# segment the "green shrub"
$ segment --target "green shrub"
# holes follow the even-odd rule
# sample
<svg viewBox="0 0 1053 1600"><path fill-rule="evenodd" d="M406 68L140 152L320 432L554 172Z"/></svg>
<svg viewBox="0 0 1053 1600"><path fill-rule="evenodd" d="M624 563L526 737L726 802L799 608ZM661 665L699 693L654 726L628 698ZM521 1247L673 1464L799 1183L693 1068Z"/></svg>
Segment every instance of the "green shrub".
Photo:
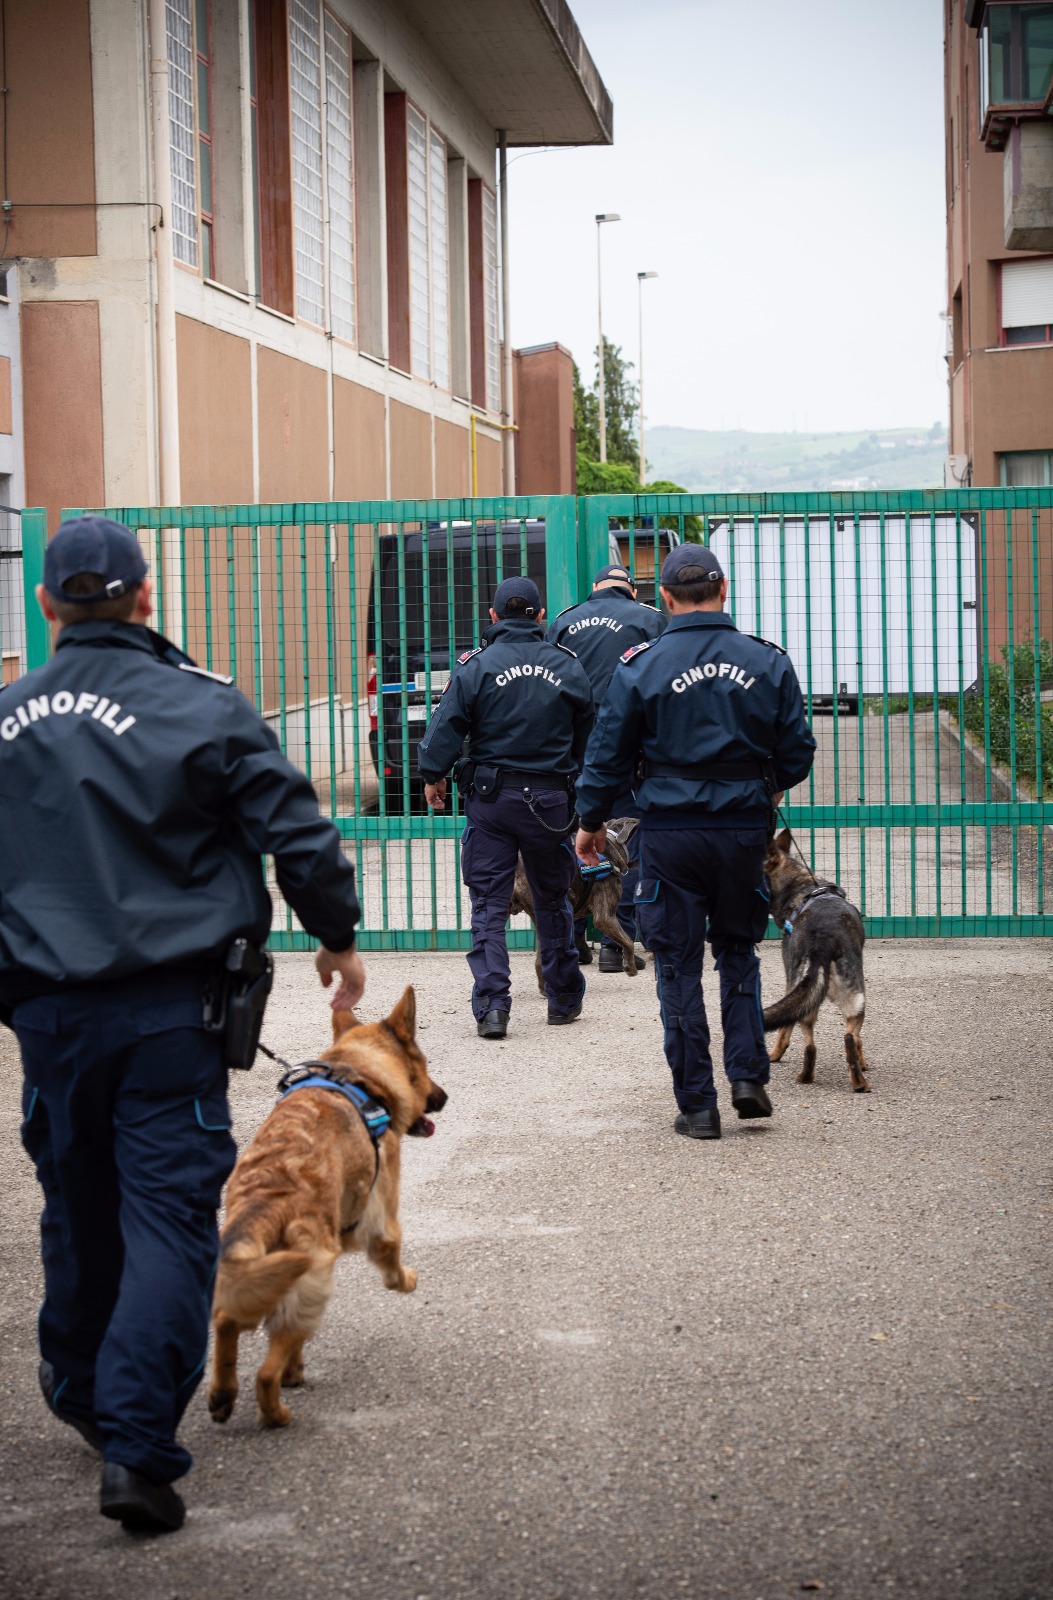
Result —
<svg viewBox="0 0 1053 1600"><path fill-rule="evenodd" d="M1016 778L1039 796L1053 792L1053 709L1036 700L1036 649L1033 641L1027 640L1011 648L1007 645L1001 648L1003 664L990 666L987 701L990 725L990 748L992 759L1008 769L1011 764L1011 730L1015 721ZM984 696L964 700L964 725L982 741L985 727ZM1037 648L1039 685L1048 685L1053 678L1053 649L1047 639L1039 639ZM1041 740L1041 772L1039 768L1039 735Z"/></svg>

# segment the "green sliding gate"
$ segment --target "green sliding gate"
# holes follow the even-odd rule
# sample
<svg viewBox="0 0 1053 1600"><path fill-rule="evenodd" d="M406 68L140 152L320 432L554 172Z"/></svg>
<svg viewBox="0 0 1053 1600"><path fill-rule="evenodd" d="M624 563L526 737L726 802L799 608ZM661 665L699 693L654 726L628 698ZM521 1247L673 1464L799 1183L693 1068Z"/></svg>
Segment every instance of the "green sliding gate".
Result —
<svg viewBox="0 0 1053 1600"><path fill-rule="evenodd" d="M815 871L839 880L862 908L872 935L1053 934L1049 864L1053 826L1053 490L774 495L718 495L553 497L110 510L108 514L137 530L152 568L162 626L204 666L231 674L267 718L290 757L307 770L356 863L364 906L362 945L368 949L463 948L469 911L457 864L458 796L444 815L424 813L414 751L458 652L479 642L494 584L523 572L539 581L550 616L587 593L591 575L618 546L653 604L663 552L680 537L702 539L718 553L730 583L729 607L739 627L780 643L795 660L818 743L815 771L790 798L786 815ZM39 575L46 529L42 511L23 514L26 590ZM273 941L278 948L306 948L310 942L281 905ZM46 655L47 634L27 604L27 664ZM520 918L512 927L512 944L527 948L532 936Z"/></svg>
<svg viewBox="0 0 1053 1600"><path fill-rule="evenodd" d="M1053 934L1053 654L1053 489L761 495L594 496L582 502L583 563L587 569L604 561L609 535L614 529L631 564L652 570L654 545L678 537L700 538L715 550L729 579L728 607L738 626L787 648L797 668L818 746L813 774L789 796L785 814L815 872L841 882L863 910L873 936Z"/></svg>

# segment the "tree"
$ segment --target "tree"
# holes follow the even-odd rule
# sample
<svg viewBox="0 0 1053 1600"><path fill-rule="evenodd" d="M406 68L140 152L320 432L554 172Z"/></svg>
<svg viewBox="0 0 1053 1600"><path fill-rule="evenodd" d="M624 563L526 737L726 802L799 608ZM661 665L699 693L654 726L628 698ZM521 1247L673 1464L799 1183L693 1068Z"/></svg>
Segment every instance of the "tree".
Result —
<svg viewBox="0 0 1053 1600"><path fill-rule="evenodd" d="M685 492L681 486L665 479L646 486L640 482L640 464L636 428L638 413L638 389L629 376L633 365L623 359L621 349L604 339L604 355L607 462L599 461L599 403L597 390L584 388L576 363L573 369L574 395L574 417L577 451L577 493L582 494L638 494L646 490L653 493L678 494ZM687 540L700 540L702 536L701 518L689 514L683 518L682 530ZM660 528L675 528L681 526L676 517L659 518Z"/></svg>
<svg viewBox="0 0 1053 1600"><path fill-rule="evenodd" d="M633 364L623 359L621 349L604 339L605 408L607 464L626 464L639 476L640 466L636 432L638 409L638 390L629 377ZM580 474L583 463L599 463L599 401L597 388L585 389L576 365L574 371L574 411Z"/></svg>
<svg viewBox="0 0 1053 1600"><path fill-rule="evenodd" d="M598 399L595 393L584 388L578 367L573 363L574 403L574 423L579 470L581 461L599 462L598 409Z"/></svg>

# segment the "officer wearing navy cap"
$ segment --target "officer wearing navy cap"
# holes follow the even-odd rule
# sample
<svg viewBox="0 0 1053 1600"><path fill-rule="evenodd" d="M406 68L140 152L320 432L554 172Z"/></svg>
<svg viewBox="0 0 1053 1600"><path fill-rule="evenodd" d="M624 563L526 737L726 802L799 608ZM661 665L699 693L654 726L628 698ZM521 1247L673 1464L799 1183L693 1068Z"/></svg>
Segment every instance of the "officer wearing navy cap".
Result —
<svg viewBox="0 0 1053 1600"><path fill-rule="evenodd" d="M467 958L473 977L472 1006L480 1037L504 1039L511 1009L510 970L505 933L518 855L522 857L533 900L549 1025L571 1024L581 1013L584 988L572 939L572 916L566 896L576 867L572 845L570 791L581 764L595 712L589 680L572 651L545 641L541 595L532 580L516 576L499 584L481 647L461 655L417 751L428 806L443 810L447 791L446 778L467 741L466 763L457 775L467 794L460 866L471 896L473 947Z"/></svg>
<svg viewBox="0 0 1053 1600"><path fill-rule="evenodd" d="M617 796L631 780L642 814L637 913L641 938L654 953L667 1056L679 1112L673 1128L694 1139L719 1139L721 1132L701 977L706 938L711 942L720 985L725 1070L739 1118L769 1117L773 1111L766 1087L771 1070L762 1025L756 945L767 927L768 901L763 865L776 795L807 777L816 751L795 671L785 651L767 641L740 633L723 609L728 585L716 557L707 548L684 543L662 563L660 592L671 617L660 638L627 651L613 675L589 745L576 797L582 825L576 841L579 857L592 863L605 842L604 820Z"/></svg>
<svg viewBox="0 0 1053 1600"><path fill-rule="evenodd" d="M623 653L633 645L658 637L666 622L660 611L637 600L637 591L626 568L613 564L601 568L594 578L590 597L559 614L550 626L547 635L549 642L567 646L575 652L590 680L597 708L601 705L611 677ZM629 870L623 875L618 921L631 939L637 938L634 893L638 875L638 829L628 839ZM606 934L601 941L599 968L600 973L623 972L622 949ZM624 817L640 815L630 794L617 797L611 816ZM579 935L579 958L591 962L591 952L584 940L587 918L574 928ZM644 964L637 958L638 968Z"/></svg>
<svg viewBox="0 0 1053 1600"><path fill-rule="evenodd" d="M334 1005L351 1006L361 997L365 976L353 941L359 913L352 870L308 780L281 755L275 736L228 678L205 671L149 627L152 587L137 539L104 517L66 522L48 546L37 600L58 631L53 659L0 691L0 1016L17 1034L24 1066L23 1139L46 1197L41 1226L45 1295L39 1321L41 1389L51 1412L80 1433L103 1457L100 1510L132 1531L172 1531L182 1524L185 1507L171 1484L191 1467L191 1455L175 1441L178 1422L200 1379L207 1341L221 1190L234 1162L223 1035L205 1029L206 1009L215 1010L222 968L231 950L263 948L273 913L261 871L261 853L274 855L279 888L322 947L315 962L324 985L340 977Z"/></svg>
<svg viewBox="0 0 1053 1600"><path fill-rule="evenodd" d="M598 571L593 581L591 594L584 601L561 612L550 625L546 637L550 643L562 644L574 651L590 680L597 707L601 704L612 674L624 652L633 645L657 637L665 622L660 611L637 600L637 591L627 570L619 565L608 565Z"/></svg>

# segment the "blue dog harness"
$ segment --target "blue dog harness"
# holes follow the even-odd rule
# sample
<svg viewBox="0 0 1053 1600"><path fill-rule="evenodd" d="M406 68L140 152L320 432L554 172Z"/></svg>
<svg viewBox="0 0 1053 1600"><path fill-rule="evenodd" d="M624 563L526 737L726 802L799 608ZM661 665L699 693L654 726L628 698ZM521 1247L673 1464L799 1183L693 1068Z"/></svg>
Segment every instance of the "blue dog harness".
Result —
<svg viewBox="0 0 1053 1600"><path fill-rule="evenodd" d="M596 865L587 865L583 863L580 857L576 857L579 872L583 880L587 882L599 882L612 875L613 869L608 857L600 854Z"/></svg>
<svg viewBox="0 0 1053 1600"><path fill-rule="evenodd" d="M380 1140L391 1124L391 1115L384 1103L370 1095L358 1084L336 1075L328 1063L313 1060L288 1069L278 1081L279 1102L292 1093L305 1088L319 1088L334 1091L342 1095L358 1112L373 1143L375 1159L374 1184L379 1170Z"/></svg>

